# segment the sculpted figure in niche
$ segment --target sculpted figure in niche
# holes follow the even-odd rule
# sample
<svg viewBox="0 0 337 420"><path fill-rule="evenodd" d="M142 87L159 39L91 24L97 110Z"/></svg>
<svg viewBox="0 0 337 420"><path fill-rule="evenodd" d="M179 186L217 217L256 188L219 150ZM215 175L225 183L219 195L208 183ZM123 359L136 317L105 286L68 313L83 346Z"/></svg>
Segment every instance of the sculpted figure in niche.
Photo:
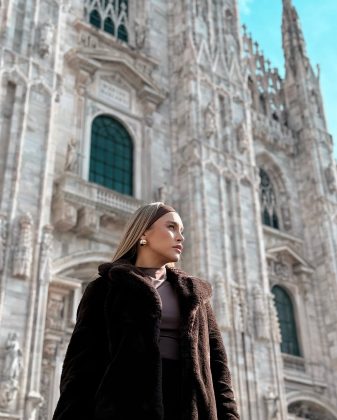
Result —
<svg viewBox="0 0 337 420"><path fill-rule="evenodd" d="M51 47L53 43L54 31L54 27L51 22L50 20L40 26L38 48L39 53L42 58L49 55L51 51Z"/></svg>
<svg viewBox="0 0 337 420"><path fill-rule="evenodd" d="M279 399L279 397L275 395L274 391L272 387L273 386L269 386L267 390L265 397L264 395L265 405L266 403L267 419L270 420L275 419L279 410L278 409L277 403Z"/></svg>
<svg viewBox="0 0 337 420"><path fill-rule="evenodd" d="M333 164L330 164L325 170L325 175L329 191L332 193L337 191L337 184L335 170Z"/></svg>
<svg viewBox="0 0 337 420"><path fill-rule="evenodd" d="M76 168L77 158L77 153L76 149L77 143L76 139L72 137L69 141L67 148L67 152L65 166L65 171L67 171L74 172Z"/></svg>
<svg viewBox="0 0 337 420"><path fill-rule="evenodd" d="M15 277L28 278L30 274L32 259L32 220L30 215L26 214L21 217L19 223L19 234L17 244L14 251L13 264L13 274Z"/></svg>
<svg viewBox="0 0 337 420"><path fill-rule="evenodd" d="M216 120L214 108L211 102L207 105L207 106L204 113L205 129L206 138L208 138L208 139L214 135L216 131Z"/></svg>
<svg viewBox="0 0 337 420"><path fill-rule="evenodd" d="M22 369L22 352L19 344L18 337L16 333L10 334L8 336L5 347L5 356L4 363L1 376L2 380L0 384L0 407L6 410L15 399L17 393L19 376Z"/></svg>
<svg viewBox="0 0 337 420"><path fill-rule="evenodd" d="M146 38L148 21L144 22L142 22L139 20L135 20L135 36L136 46L141 49L142 48L144 47Z"/></svg>
<svg viewBox="0 0 337 420"><path fill-rule="evenodd" d="M245 124L243 121L238 127L237 129L237 133L238 147L240 152L243 153L248 147L248 136Z"/></svg>
<svg viewBox="0 0 337 420"><path fill-rule="evenodd" d="M261 288L259 286L255 286L253 293L254 295L254 301L255 319L256 331L256 335L258 339L267 339L268 337L266 321L266 314L265 305Z"/></svg>

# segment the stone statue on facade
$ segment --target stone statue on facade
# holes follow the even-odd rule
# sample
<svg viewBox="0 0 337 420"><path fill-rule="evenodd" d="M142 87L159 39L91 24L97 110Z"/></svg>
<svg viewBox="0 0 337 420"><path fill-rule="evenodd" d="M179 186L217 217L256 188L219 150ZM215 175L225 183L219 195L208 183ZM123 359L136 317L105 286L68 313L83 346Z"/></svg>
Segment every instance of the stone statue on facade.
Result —
<svg viewBox="0 0 337 420"><path fill-rule="evenodd" d="M254 302L255 321L256 333L256 337L263 340L268 338L266 310L262 291L260 286L256 285L253 290Z"/></svg>
<svg viewBox="0 0 337 420"><path fill-rule="evenodd" d="M275 305L274 296L271 292L268 297L269 314L271 322L271 326L272 334L274 342L279 343L281 343L281 333L279 321L277 311Z"/></svg>
<svg viewBox="0 0 337 420"><path fill-rule="evenodd" d="M67 146L67 150L66 159L64 170L66 171L73 172L76 170L77 158L77 142L76 140L73 136L69 141Z"/></svg>
<svg viewBox="0 0 337 420"><path fill-rule="evenodd" d="M234 327L237 332L243 332L243 315L242 311L240 295L239 290L237 286L232 286L232 307L233 315Z"/></svg>
<svg viewBox="0 0 337 420"><path fill-rule="evenodd" d="M267 414L267 420L272 420L276 418L278 411L278 407L277 403L279 399L279 397L275 395L275 394L272 387L270 385L264 398Z"/></svg>
<svg viewBox="0 0 337 420"><path fill-rule="evenodd" d="M237 131L238 150L242 153L247 150L248 146L248 135L246 127L244 122L243 122L238 126Z"/></svg>
<svg viewBox="0 0 337 420"><path fill-rule="evenodd" d="M28 278L30 274L31 270L32 258L33 254L32 251L33 247L32 238L32 219L30 214L25 214L20 218L19 223L19 231L17 243L14 250L13 263L13 276L23 278Z"/></svg>
<svg viewBox="0 0 337 420"><path fill-rule="evenodd" d="M212 102L209 102L209 103L205 109L204 114L205 130L206 138L208 139L210 138L215 134L216 130L216 119L214 107L213 108Z"/></svg>
<svg viewBox="0 0 337 420"><path fill-rule="evenodd" d="M48 22L43 23L40 27L39 33L38 48L39 55L43 58L49 55L53 44L54 30L55 29L50 20L46 21Z"/></svg>
<svg viewBox="0 0 337 420"><path fill-rule="evenodd" d="M337 184L335 170L334 165L330 163L330 164L325 170L325 174L326 180L328 187L330 193L333 193L337 191Z"/></svg>
<svg viewBox="0 0 337 420"><path fill-rule="evenodd" d="M18 336L16 333L9 333L8 336L5 347L5 355L1 378L0 387L0 407L4 409L8 409L13 401L15 400L18 389L19 382L19 378L22 368L22 352L19 345Z"/></svg>
<svg viewBox="0 0 337 420"><path fill-rule="evenodd" d="M146 41L147 29L148 22L140 22L142 21L136 19L134 29L135 27L135 41L137 48L141 49L144 48L145 42Z"/></svg>

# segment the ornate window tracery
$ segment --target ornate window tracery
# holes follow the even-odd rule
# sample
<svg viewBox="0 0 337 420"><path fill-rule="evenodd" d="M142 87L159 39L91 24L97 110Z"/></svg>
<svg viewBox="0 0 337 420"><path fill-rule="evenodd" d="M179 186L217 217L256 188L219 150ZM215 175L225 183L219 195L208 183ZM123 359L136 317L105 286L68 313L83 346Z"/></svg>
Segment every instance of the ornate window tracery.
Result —
<svg viewBox="0 0 337 420"><path fill-rule="evenodd" d="M92 125L91 138L91 151L90 158L89 181L99 184L124 194L133 195L133 144L130 136L122 124L110 116L102 115L95 118Z"/></svg>
<svg viewBox="0 0 337 420"><path fill-rule="evenodd" d="M267 172L260 168L260 180L261 178L260 187L260 197L262 212L262 221L264 225L270 226L276 229L279 229L279 221L277 213L277 208L276 199L272 183Z"/></svg>
<svg viewBox="0 0 337 420"><path fill-rule="evenodd" d="M127 42L129 41L129 7L128 0L85 0L84 6L85 16L88 22L94 26L114 36L122 41Z"/></svg>
<svg viewBox="0 0 337 420"><path fill-rule="evenodd" d="M296 356L301 356L299 348L295 318L293 305L289 295L281 286L275 286L271 289L275 297L275 303L279 321L282 339L281 344L281 349L282 353L290 354Z"/></svg>

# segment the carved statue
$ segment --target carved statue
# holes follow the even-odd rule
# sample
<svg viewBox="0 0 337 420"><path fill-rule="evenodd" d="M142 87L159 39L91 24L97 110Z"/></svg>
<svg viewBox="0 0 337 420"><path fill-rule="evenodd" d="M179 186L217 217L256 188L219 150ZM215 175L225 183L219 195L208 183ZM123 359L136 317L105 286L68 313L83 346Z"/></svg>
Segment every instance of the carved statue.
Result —
<svg viewBox="0 0 337 420"><path fill-rule="evenodd" d="M30 274L32 261L32 251L33 247L32 240L32 219L29 213L21 217L19 223L19 233L18 237L17 244L14 250L13 265L13 276L18 277L24 278L28 278Z"/></svg>
<svg viewBox="0 0 337 420"><path fill-rule="evenodd" d="M50 20L48 20L48 21L41 25L40 28L39 35L40 35L38 43L38 49L39 55L43 58L49 55L51 50L51 46L53 45L54 29L55 29Z"/></svg>
<svg viewBox="0 0 337 420"><path fill-rule="evenodd" d="M22 368L22 352L19 344L18 337L16 333L9 333L8 336L5 347L5 355L1 378L2 378L0 385L0 407L6 410L15 399L18 389L19 378Z"/></svg>
<svg viewBox="0 0 337 420"><path fill-rule="evenodd" d="M214 108L211 102L210 102L205 109L204 114L205 128L205 132L206 136L208 139L214 135L216 131L216 120Z"/></svg>
<svg viewBox="0 0 337 420"><path fill-rule="evenodd" d="M268 339L267 324L265 305L261 288L257 285L256 285L253 292L254 298L255 323L256 329L256 335L258 339Z"/></svg>
<svg viewBox="0 0 337 420"><path fill-rule="evenodd" d="M69 141L68 143L67 150L65 166L65 171L67 171L74 172L76 168L77 158L77 153L76 149L77 143L76 139L72 137Z"/></svg>
<svg viewBox="0 0 337 420"><path fill-rule="evenodd" d="M265 405L266 403L267 419L270 420L275 419L279 410L278 411L278 407L277 403L279 399L279 397L275 395L275 394L272 387L270 385L269 387L265 396L264 395Z"/></svg>
<svg viewBox="0 0 337 420"><path fill-rule="evenodd" d="M157 201L159 201L165 203L168 201L166 200L170 200L172 196L172 187L165 183L157 189Z"/></svg>
<svg viewBox="0 0 337 420"><path fill-rule="evenodd" d="M237 134L238 146L240 152L243 153L248 147L248 136L245 124L243 122L238 126L237 130Z"/></svg>
<svg viewBox="0 0 337 420"><path fill-rule="evenodd" d="M337 191L337 183L336 179L335 168L332 166L334 165L330 163L330 164L325 170L325 174L326 180L330 193L333 193Z"/></svg>
<svg viewBox="0 0 337 420"><path fill-rule="evenodd" d="M43 227L43 236L41 245L40 262L39 277L41 282L49 282L50 276L49 264L50 262L50 253L52 246L53 234L52 236L53 228L50 224Z"/></svg>
<svg viewBox="0 0 337 420"><path fill-rule="evenodd" d="M136 46L141 49L142 48L144 47L146 39L147 31L148 21L147 21L144 23L136 19L135 22L135 38Z"/></svg>
<svg viewBox="0 0 337 420"><path fill-rule="evenodd" d="M274 295L270 292L268 301L269 305L270 318L271 322L271 327L273 338L276 343L281 343L281 334L279 321L277 312L274 301Z"/></svg>

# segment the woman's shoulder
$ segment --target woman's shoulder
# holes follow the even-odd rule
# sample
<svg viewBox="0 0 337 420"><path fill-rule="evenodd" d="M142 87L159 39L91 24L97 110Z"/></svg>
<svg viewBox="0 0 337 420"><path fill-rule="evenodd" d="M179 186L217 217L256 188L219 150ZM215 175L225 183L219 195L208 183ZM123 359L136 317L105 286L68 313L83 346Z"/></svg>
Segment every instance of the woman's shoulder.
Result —
<svg viewBox="0 0 337 420"><path fill-rule="evenodd" d="M213 288L211 283L205 279L200 276L195 275L187 273L187 272L180 268L174 267L167 267L167 269L171 271L177 275L182 281L185 281L191 283L194 287L202 292L205 296L209 297L213 296L212 295Z"/></svg>

